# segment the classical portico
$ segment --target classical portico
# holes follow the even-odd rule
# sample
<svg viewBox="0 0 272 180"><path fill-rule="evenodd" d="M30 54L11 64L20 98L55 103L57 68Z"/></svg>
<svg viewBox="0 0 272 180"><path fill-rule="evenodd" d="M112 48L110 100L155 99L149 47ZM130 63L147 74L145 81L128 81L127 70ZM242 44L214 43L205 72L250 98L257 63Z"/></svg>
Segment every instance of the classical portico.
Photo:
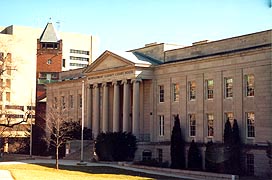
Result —
<svg viewBox="0 0 272 180"><path fill-rule="evenodd" d="M87 78L88 86L88 91L87 96L92 96L87 98L87 117L90 122L94 138L101 132L117 132L121 131L126 132L131 132L138 137L140 133L140 120L141 122L140 109L141 104L140 95L140 87L143 86L143 81L152 77L152 72L150 69L151 63L145 60L141 60L132 53L128 52L120 54L113 53L109 51L106 51L91 65L84 71Z"/></svg>

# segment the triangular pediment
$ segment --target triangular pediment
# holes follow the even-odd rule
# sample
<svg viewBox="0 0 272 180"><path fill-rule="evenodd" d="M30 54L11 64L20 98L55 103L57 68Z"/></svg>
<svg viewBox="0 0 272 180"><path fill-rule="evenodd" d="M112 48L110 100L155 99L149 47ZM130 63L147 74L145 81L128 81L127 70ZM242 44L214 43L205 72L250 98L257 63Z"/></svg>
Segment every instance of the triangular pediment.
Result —
<svg viewBox="0 0 272 180"><path fill-rule="evenodd" d="M99 72L106 71L115 70L119 68L123 68L130 67L134 66L134 63L128 60L113 53L109 51L105 51L102 55L95 60L90 66L88 66L84 72L84 73Z"/></svg>

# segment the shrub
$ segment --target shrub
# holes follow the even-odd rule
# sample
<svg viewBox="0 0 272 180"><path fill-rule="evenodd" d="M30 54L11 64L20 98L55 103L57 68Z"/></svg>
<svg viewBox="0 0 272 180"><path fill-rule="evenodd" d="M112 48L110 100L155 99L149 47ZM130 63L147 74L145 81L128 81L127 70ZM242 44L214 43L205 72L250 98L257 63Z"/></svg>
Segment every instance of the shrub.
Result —
<svg viewBox="0 0 272 180"><path fill-rule="evenodd" d="M181 130L179 116L177 116L179 115L175 116L175 120L174 125L171 136L171 168L174 168L179 169L184 168L185 164L184 147L184 141L181 134Z"/></svg>
<svg viewBox="0 0 272 180"><path fill-rule="evenodd" d="M95 144L95 151L99 159L99 160L106 161L130 161L134 159L134 155L137 148L136 145L136 137L130 133L124 132L109 132L105 133L101 133L97 136Z"/></svg>
<svg viewBox="0 0 272 180"><path fill-rule="evenodd" d="M192 142L191 142L188 154L188 168L194 170L201 170L202 168L202 161L201 154L199 148L198 148L196 143L195 143L193 139Z"/></svg>
<svg viewBox="0 0 272 180"><path fill-rule="evenodd" d="M241 174L241 168L240 157L241 153L240 148L240 140L239 129L238 124L236 119L235 118L232 126L228 118L225 124L224 135L224 152L225 160L224 164L225 168L225 173L237 174Z"/></svg>

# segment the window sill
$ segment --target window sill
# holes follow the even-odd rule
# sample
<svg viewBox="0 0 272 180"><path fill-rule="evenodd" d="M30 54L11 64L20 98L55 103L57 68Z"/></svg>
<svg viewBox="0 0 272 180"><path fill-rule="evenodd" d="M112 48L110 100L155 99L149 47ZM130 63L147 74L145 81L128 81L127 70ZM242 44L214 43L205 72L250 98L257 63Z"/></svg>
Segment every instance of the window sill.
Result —
<svg viewBox="0 0 272 180"><path fill-rule="evenodd" d="M246 137L247 140L255 140L255 137Z"/></svg>
<svg viewBox="0 0 272 180"><path fill-rule="evenodd" d="M232 100L234 98L232 97L226 97L223 99L228 100Z"/></svg>

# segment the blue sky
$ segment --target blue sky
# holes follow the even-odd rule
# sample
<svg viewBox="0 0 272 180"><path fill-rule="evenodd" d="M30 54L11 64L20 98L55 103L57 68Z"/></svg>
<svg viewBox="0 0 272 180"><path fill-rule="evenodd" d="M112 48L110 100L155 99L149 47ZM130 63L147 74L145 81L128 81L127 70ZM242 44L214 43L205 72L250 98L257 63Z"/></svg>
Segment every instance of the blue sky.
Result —
<svg viewBox="0 0 272 180"><path fill-rule="evenodd" d="M44 28L50 17L52 18L52 22L60 21L59 31L73 32L96 35L100 40L100 51L109 50L128 50L141 47L145 44L153 42L162 42L189 45L193 42L203 40L216 40L271 29L272 27L272 8L269 7L270 0L45 0L41 1L33 0L7 0L1 2L0 26L19 25Z"/></svg>

